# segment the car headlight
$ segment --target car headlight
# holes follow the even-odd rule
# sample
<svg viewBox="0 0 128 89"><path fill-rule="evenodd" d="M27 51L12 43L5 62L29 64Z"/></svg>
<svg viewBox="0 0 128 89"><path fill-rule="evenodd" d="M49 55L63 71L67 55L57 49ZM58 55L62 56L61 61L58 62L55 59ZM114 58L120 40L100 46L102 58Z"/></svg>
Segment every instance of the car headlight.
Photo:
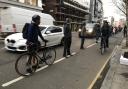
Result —
<svg viewBox="0 0 128 89"><path fill-rule="evenodd" d="M88 32L91 33L93 32L93 29L88 29Z"/></svg>

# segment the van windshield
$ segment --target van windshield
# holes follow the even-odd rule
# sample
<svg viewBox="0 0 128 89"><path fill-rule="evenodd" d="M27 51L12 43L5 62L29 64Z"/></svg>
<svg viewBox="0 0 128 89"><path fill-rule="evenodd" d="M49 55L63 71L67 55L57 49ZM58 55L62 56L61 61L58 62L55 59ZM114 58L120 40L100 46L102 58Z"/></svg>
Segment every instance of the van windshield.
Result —
<svg viewBox="0 0 128 89"><path fill-rule="evenodd" d="M86 24L86 26L87 28L94 27L94 24Z"/></svg>

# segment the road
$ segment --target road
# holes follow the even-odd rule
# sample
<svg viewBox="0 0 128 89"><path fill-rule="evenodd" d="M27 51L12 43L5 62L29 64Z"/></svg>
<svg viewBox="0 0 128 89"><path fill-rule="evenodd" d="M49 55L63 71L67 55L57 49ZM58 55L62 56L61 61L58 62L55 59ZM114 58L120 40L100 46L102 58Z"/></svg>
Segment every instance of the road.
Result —
<svg viewBox="0 0 128 89"><path fill-rule="evenodd" d="M0 89L87 89L91 84L95 77L111 54L115 46L120 43L122 34L118 34L115 36L110 38L110 46L106 53L103 55L100 54L100 52L99 47L100 43L96 44L95 41L95 39L86 39L85 44L84 46L86 47L85 50L81 50L79 49L80 45L80 40L77 35L76 33L73 33L72 47L71 49L72 53L76 53L75 55L65 59L63 58L62 57L63 51L63 47L61 46L56 47L57 56L56 60L60 60L59 61L50 67L45 68L31 76L27 77L22 77L20 76L15 72L14 65L16 59L21 53L5 51L3 42L0 42ZM17 81L15 80L18 79Z"/></svg>

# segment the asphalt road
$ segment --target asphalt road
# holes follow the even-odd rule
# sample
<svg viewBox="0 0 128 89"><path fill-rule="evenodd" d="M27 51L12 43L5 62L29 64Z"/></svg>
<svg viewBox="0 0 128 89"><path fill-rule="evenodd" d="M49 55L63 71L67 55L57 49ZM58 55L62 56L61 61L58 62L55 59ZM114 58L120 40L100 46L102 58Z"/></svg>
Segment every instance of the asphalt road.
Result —
<svg viewBox="0 0 128 89"><path fill-rule="evenodd" d="M115 37L111 37L110 40L110 46L106 53L103 55L100 54L99 46L100 44L99 43L97 44L95 43L95 39L86 39L85 44L86 49L85 50L81 50L79 49L80 45L80 40L77 35L76 33L73 33L72 47L71 49L72 53L75 52L76 52L76 54L66 59L63 59L62 57L63 51L63 47L61 46L56 47L57 56L56 60L60 60L55 64L40 71L31 76L25 78L20 76L15 72L14 65L16 59L21 53L5 51L3 42L0 42L0 89L87 89L103 65L109 57L111 54L115 46L116 45L120 43L121 39L121 34L117 34ZM6 86L2 86L6 84L9 84ZM17 82L16 79L19 79Z"/></svg>

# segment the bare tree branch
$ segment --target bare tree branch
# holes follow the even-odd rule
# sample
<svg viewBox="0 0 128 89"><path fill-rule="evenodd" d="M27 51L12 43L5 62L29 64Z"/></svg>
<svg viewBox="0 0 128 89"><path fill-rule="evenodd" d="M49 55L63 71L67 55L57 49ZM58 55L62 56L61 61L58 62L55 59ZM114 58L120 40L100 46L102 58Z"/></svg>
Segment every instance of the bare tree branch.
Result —
<svg viewBox="0 0 128 89"><path fill-rule="evenodd" d="M126 3L124 3L128 1L126 0L119 0L121 1L117 0L112 0L113 4L126 16Z"/></svg>

